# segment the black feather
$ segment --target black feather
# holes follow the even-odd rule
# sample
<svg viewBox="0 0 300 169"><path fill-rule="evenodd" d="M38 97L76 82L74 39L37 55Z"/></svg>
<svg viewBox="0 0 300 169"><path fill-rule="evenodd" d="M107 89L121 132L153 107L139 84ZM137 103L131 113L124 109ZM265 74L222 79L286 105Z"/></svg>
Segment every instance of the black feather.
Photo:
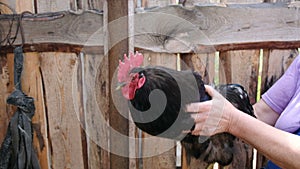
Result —
<svg viewBox="0 0 300 169"><path fill-rule="evenodd" d="M201 77L198 73L190 71L178 71L171 69L155 66L157 67L134 68L131 73L138 73L142 76L146 76L146 81L142 88L137 90L134 99L129 102L129 106L132 117L137 127L151 135L168 138L181 141L187 152L189 154L196 158L200 158L209 163L217 162L223 165L227 165L233 160L233 142L235 138L232 134L226 133L217 134L203 140L203 137L196 136L189 134L183 134L183 130L192 130L194 126L194 122L189 113L185 112L185 105L189 103L210 100L210 96L205 91L204 84ZM228 85L222 85L215 87L219 92L235 106L240 110L248 114L253 116L253 109L251 105L247 94L243 87L237 84L230 84Z"/></svg>

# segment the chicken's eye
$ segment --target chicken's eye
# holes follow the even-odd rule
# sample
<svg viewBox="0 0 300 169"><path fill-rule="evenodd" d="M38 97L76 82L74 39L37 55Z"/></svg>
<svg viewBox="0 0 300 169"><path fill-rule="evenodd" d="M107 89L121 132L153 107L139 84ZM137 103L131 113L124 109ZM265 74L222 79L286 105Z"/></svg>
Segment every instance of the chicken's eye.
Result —
<svg viewBox="0 0 300 169"><path fill-rule="evenodd" d="M139 75L139 79L140 78L144 77L144 73L142 73Z"/></svg>

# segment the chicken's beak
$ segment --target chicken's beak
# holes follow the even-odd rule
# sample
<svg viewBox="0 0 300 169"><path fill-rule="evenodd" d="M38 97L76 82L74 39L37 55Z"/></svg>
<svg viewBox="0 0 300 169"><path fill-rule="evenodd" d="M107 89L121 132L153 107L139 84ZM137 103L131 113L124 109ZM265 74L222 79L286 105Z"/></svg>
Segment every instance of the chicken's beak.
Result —
<svg viewBox="0 0 300 169"><path fill-rule="evenodd" d="M127 82L120 82L119 84L118 82L116 89L114 90L119 90L127 84Z"/></svg>

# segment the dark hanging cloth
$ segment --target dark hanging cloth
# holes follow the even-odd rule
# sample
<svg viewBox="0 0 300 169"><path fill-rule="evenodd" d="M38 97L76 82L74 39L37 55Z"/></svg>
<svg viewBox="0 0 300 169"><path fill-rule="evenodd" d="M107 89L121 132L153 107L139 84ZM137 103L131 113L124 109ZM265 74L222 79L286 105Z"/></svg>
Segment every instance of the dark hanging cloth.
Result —
<svg viewBox="0 0 300 169"><path fill-rule="evenodd" d="M7 131L6 136L1 146L0 151L0 169L40 169L40 165L32 144L33 133L31 120L35 112L34 99L25 95L21 89L21 75L23 67L23 52L22 47L16 47L14 51L14 79L15 89L13 93L7 98L7 103L16 106L17 110L14 114L10 121Z"/></svg>

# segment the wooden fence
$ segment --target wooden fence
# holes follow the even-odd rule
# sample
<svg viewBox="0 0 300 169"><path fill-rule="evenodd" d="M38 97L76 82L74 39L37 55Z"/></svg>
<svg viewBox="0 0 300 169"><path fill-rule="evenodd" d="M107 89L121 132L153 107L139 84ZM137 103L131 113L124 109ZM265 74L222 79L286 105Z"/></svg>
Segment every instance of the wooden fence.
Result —
<svg viewBox="0 0 300 169"><path fill-rule="evenodd" d="M106 10L121 9L121 5L113 5L113 0L109 2L102 0L76 0L64 1L58 0L28 1L16 0L12 1L0 0L12 6L17 12L28 11L40 14L35 16L25 15L23 22L26 42L24 46L25 54L23 78L23 89L25 93L35 99L36 113L33 119L34 137L34 145L43 169L49 168L58 169L62 168L83 169L109 168L170 169L175 168L192 169L212 167L205 163L192 158L185 155L185 153L175 141L152 137L139 131L134 125L123 117L116 114L114 106L119 110L124 106L123 102L115 102L111 96L115 94L113 88L111 79L114 75L119 55L125 53L120 48L112 46L113 52L108 52L109 46L106 42L106 34L105 24L115 16L109 15L105 17ZM129 11L133 9L141 13L134 20L135 26L134 31L146 30L149 34L143 34L135 33L134 39L124 44L142 52L145 57L145 64L161 65L176 69L185 69L190 68L199 72L207 84L222 83L238 83L244 86L250 96L251 103L255 103L260 92L263 92L279 78L298 54L298 48L300 44L299 23L297 7L280 4L264 4L245 6L226 5L235 1L184 1L186 9L179 6L167 6L178 2L171 0L158 1L154 0L137 0L129 2ZM10 47L0 47L0 75L0 143L4 138L9 121L14 111L14 107L6 104L6 98L14 90L13 77L13 55ZM253 162L253 149L239 139L236 143L234 162L227 168L253 168L253 164L259 169L265 161L264 157L258 154ZM13 16L0 15L0 39L6 35L9 27L9 20ZM168 13L189 22L166 22L172 18L164 18ZM200 29L206 37L200 40L198 36L191 37ZM115 135L115 130L124 135L133 139L119 139L119 135ZM3 14L8 10L0 5L1 13ZM244 3L261 3L261 1L244 1ZM219 3L219 6L208 6L208 3ZM132 158L123 157L119 154L129 154ZM192 34L187 36L183 33L187 30ZM165 6L162 8L148 9L156 6ZM158 19L154 13L162 13ZM21 44L20 36L15 43ZM126 117L126 110L120 110ZM261 77L261 85L257 82ZM137 158L144 154L145 158ZM199 7L192 8L195 4ZM121 2L115 0L116 4ZM76 12L65 12L69 10ZM118 55L114 57L107 56Z"/></svg>

